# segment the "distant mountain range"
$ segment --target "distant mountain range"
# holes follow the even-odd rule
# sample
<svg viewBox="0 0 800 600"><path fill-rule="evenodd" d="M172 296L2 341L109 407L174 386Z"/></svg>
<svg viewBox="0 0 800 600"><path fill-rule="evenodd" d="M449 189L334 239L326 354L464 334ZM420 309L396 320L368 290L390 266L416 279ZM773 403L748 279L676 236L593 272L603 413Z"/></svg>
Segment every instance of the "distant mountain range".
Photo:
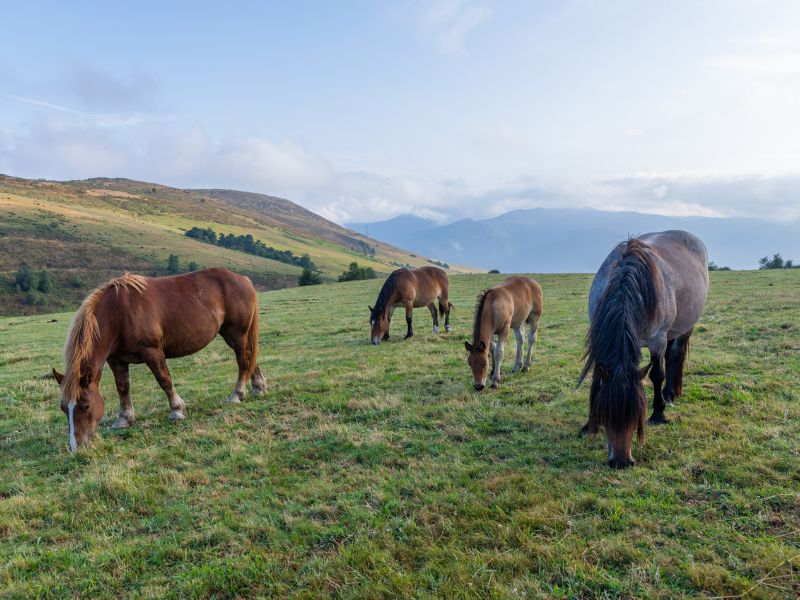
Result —
<svg viewBox="0 0 800 600"><path fill-rule="evenodd" d="M670 229L683 229L694 233L703 239L709 249L709 258L718 265L738 269L757 269L759 257L779 253L785 258L800 260L800 222L794 221L783 224L765 220L741 218L675 217L629 212L611 212L588 209L555 209L536 208L509 212L492 219L480 220L466 219L439 226L433 221L409 215L400 216L386 221L347 224L350 229L401 248L443 261L508 272L594 272L613 246L631 235Z"/></svg>

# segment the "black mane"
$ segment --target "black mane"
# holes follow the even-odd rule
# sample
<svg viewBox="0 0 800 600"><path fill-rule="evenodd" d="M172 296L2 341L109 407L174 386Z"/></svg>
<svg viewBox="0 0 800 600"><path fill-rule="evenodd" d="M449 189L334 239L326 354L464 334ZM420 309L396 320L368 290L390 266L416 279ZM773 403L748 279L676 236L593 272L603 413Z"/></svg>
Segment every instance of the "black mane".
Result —
<svg viewBox="0 0 800 600"><path fill-rule="evenodd" d="M580 382L594 369L590 411L590 427L596 431L598 425L617 430L627 427L633 420L637 420L639 438L643 435L645 405L638 392L638 369L642 355L639 335L655 316L658 299L657 283L654 276L656 267L648 252L649 246L635 239L629 239L622 251L621 257L609 279L592 319L586 341L585 364L580 377Z"/></svg>
<svg viewBox="0 0 800 600"><path fill-rule="evenodd" d="M402 268L394 271L389 275L381 289L377 298L372 314L373 319L380 317L387 307L387 302L396 288L398 279L401 274L408 271L408 269Z"/></svg>

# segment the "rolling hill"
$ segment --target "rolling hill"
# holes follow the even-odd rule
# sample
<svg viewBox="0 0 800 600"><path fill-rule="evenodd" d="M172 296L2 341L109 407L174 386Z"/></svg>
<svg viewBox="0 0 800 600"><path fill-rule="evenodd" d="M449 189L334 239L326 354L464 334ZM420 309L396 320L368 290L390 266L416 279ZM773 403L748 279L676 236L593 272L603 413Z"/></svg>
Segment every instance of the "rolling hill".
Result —
<svg viewBox="0 0 800 600"><path fill-rule="evenodd" d="M629 212L612 212L587 209L555 209L535 208L509 212L492 219L480 220L465 219L444 225L416 217L404 216L381 222L348 224L351 229L361 232L368 230L372 237L447 261L506 272L594 272L612 247L630 235L670 229L683 229L691 231L703 239L708 247L710 260L735 269L757 268L759 257L780 253L786 258L800 259L800 225L797 221L782 223L757 219L737 218L675 217Z"/></svg>
<svg viewBox="0 0 800 600"><path fill-rule="evenodd" d="M133 180L101 178L60 182L0 176L0 314L33 313L75 306L88 290L104 280L126 271L165 274L168 256L177 255L184 269L193 261L198 267L223 266L248 274L261 290L294 286L302 269L297 265L204 243L184 235L191 227L210 228L216 232L240 236L249 235L268 246L300 256L307 253L326 280L332 280L354 261L385 274L401 265L424 265L426 259L345 229L289 201L271 196L226 190L185 190ZM45 293L17 289L14 274L25 263L36 273L45 270L52 274L55 292Z"/></svg>

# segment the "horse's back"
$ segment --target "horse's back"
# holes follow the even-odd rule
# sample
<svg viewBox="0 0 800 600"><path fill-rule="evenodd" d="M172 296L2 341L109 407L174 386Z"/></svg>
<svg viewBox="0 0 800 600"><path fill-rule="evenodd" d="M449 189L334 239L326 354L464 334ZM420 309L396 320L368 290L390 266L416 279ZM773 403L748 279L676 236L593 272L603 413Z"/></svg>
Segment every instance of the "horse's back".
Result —
<svg viewBox="0 0 800 600"><path fill-rule="evenodd" d="M448 290L448 278L446 272L439 268L431 266L423 266L409 271L409 288L413 287L413 291L410 289L406 293L412 297L415 306L423 306L431 303L441 296L446 295Z"/></svg>

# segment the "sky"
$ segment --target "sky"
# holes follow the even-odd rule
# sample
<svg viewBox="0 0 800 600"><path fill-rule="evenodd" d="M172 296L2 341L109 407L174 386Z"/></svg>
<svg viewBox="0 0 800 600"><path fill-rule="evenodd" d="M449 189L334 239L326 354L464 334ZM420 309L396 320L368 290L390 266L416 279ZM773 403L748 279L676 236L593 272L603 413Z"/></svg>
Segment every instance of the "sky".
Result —
<svg viewBox="0 0 800 600"><path fill-rule="evenodd" d="M678 215L749 216L781 220L800 219L800 2L720 0L662 1L592 0L394 0L298 0L294 2L21 2L4 4L0 46L0 173L33 178L127 177L182 187L225 187L286 197L339 223L378 220L412 213L445 222L467 217L485 219L516 208L577 206Z"/></svg>

